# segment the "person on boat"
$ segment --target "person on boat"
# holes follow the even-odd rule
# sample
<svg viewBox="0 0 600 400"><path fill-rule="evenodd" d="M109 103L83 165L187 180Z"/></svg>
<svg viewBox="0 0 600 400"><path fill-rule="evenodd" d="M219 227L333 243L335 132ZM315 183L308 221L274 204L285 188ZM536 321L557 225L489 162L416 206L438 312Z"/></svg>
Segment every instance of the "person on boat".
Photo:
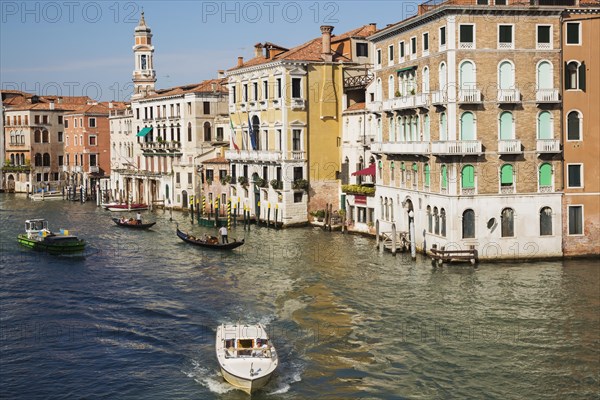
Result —
<svg viewBox="0 0 600 400"><path fill-rule="evenodd" d="M119 221L121 224L125 224L127 222L125 218L122 216Z"/></svg>
<svg viewBox="0 0 600 400"><path fill-rule="evenodd" d="M219 234L221 235L222 241L223 244L228 243L228 232L226 226L221 226L221 227L219 230Z"/></svg>
<svg viewBox="0 0 600 400"><path fill-rule="evenodd" d="M142 217L140 212L138 211L136 215L136 220L138 225L141 225L142 223Z"/></svg>

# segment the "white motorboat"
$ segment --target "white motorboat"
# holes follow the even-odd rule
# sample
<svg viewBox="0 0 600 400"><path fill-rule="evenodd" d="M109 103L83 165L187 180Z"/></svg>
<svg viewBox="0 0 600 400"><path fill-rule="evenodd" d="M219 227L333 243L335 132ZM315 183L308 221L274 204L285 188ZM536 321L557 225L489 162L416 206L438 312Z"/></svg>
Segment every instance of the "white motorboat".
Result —
<svg viewBox="0 0 600 400"><path fill-rule="evenodd" d="M34 201L56 200L60 200L64 199L64 195L63 195L62 191L40 191L40 192L33 194L30 195L30 198Z"/></svg>
<svg viewBox="0 0 600 400"><path fill-rule="evenodd" d="M221 372L225 380L234 386L250 394L265 386L278 365L278 357L275 349L268 337L266 330L262 324L251 325L233 324L222 324L217 328L216 339L216 353Z"/></svg>

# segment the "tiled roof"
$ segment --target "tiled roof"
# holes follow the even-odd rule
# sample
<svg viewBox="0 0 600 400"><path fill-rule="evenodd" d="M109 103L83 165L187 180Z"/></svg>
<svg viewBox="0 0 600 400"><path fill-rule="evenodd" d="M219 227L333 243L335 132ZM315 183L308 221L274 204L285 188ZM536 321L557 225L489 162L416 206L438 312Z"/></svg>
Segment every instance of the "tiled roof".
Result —
<svg viewBox="0 0 600 400"><path fill-rule="evenodd" d="M228 163L228 160L226 158L222 157L217 157L215 158L204 161L203 160L203 164L224 164Z"/></svg>
<svg viewBox="0 0 600 400"><path fill-rule="evenodd" d="M214 91L224 93L229 93L225 86L227 82L225 78L219 78L204 81L199 83L183 85L170 88L156 90L155 94L147 96L143 99L148 99L192 93L213 93L213 83L215 87Z"/></svg>
<svg viewBox="0 0 600 400"><path fill-rule="evenodd" d="M263 64L274 61L281 60L290 60L305 61L322 62L321 54L322 50L322 36L314 39L269 58L263 56L255 57L245 62L240 66L229 69L228 71L233 71L242 68ZM375 33L377 27L369 24L344 33L340 35L332 35L331 40L332 44L351 38L361 37L366 37ZM351 61L347 57L334 51L333 54L333 62ZM271 44L267 42L264 45Z"/></svg>
<svg viewBox="0 0 600 400"><path fill-rule="evenodd" d="M365 110L365 102L360 102L352 105L347 108L346 108L345 112Z"/></svg>
<svg viewBox="0 0 600 400"><path fill-rule="evenodd" d="M107 105L101 103L98 104L92 104L79 106L73 110L66 113L64 115L83 114L103 114L108 115L110 110Z"/></svg>

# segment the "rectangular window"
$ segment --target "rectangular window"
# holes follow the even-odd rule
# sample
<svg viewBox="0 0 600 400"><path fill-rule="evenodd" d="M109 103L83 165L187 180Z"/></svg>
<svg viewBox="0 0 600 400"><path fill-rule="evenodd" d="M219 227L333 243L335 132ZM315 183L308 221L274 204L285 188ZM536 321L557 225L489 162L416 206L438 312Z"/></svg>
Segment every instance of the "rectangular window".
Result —
<svg viewBox="0 0 600 400"><path fill-rule="evenodd" d="M427 33L425 33L422 35L422 39L423 53L428 53L429 51L429 34Z"/></svg>
<svg viewBox="0 0 600 400"><path fill-rule="evenodd" d="M581 45L580 36L581 31L580 33L581 24L578 22L567 22L566 25L566 41L567 45Z"/></svg>
<svg viewBox="0 0 600 400"><path fill-rule="evenodd" d="M61 166L63 165L64 161L64 156L60 155L58 157L58 165Z"/></svg>
<svg viewBox="0 0 600 400"><path fill-rule="evenodd" d="M176 172L175 177L175 182L176 184L180 184L180 172ZM207 174L208 176L208 171L210 170L207 170Z"/></svg>
<svg viewBox="0 0 600 400"><path fill-rule="evenodd" d="M393 63L394 57L394 49L393 45L390 45L388 48L388 61L390 64Z"/></svg>
<svg viewBox="0 0 600 400"><path fill-rule="evenodd" d="M498 48L503 49L513 49L513 25L499 25L498 30Z"/></svg>
<svg viewBox="0 0 600 400"><path fill-rule="evenodd" d="M210 102L206 101L204 101L203 104L203 114L205 115L209 115L210 113Z"/></svg>
<svg viewBox="0 0 600 400"><path fill-rule="evenodd" d="M356 53L357 57L368 57L368 44L366 43L356 43Z"/></svg>
<svg viewBox="0 0 600 400"><path fill-rule="evenodd" d="M583 235L583 206L568 206L568 216L569 220L568 227L569 230L568 235Z"/></svg>
<svg viewBox="0 0 600 400"><path fill-rule="evenodd" d="M299 129L294 129L293 131L292 144L292 150L295 151L301 151L301 130Z"/></svg>
<svg viewBox="0 0 600 400"><path fill-rule="evenodd" d="M446 44L446 28L447 27L443 26L441 28L440 26L439 33L440 47L441 47L445 48Z"/></svg>
<svg viewBox="0 0 600 400"><path fill-rule="evenodd" d="M268 81L264 80L266 81L263 81L263 99L266 100L269 98Z"/></svg>
<svg viewBox="0 0 600 400"><path fill-rule="evenodd" d="M253 82L253 97L254 101L258 101L258 84L257 82Z"/></svg>
<svg viewBox="0 0 600 400"><path fill-rule="evenodd" d="M96 128L96 118L92 117L91 116L88 120L89 127L92 128Z"/></svg>
<svg viewBox="0 0 600 400"><path fill-rule="evenodd" d="M223 127L217 127L216 130L216 140L219 141L223 141L224 137L224 131Z"/></svg>
<svg viewBox="0 0 600 400"><path fill-rule="evenodd" d="M404 59L405 55L405 44L404 42L400 42L399 45L399 56L401 60Z"/></svg>
<svg viewBox="0 0 600 400"><path fill-rule="evenodd" d="M477 0L477 5L488 5L488 0Z"/></svg>
<svg viewBox="0 0 600 400"><path fill-rule="evenodd" d="M292 78L292 98L301 98L301 78Z"/></svg>
<svg viewBox="0 0 600 400"><path fill-rule="evenodd" d="M186 174L188 175L188 185L191 185L193 180L193 174L191 173Z"/></svg>
<svg viewBox="0 0 600 400"><path fill-rule="evenodd" d="M58 118L58 124L63 124L63 116L59 115ZM27 125L27 116L25 116L25 125Z"/></svg>
<svg viewBox="0 0 600 400"><path fill-rule="evenodd" d="M551 31L552 25L537 25L537 32L536 45L537 49L552 49L551 36Z"/></svg>
<svg viewBox="0 0 600 400"><path fill-rule="evenodd" d="M415 55L417 52L417 41L416 37L412 37L410 40L411 40L411 55Z"/></svg>
<svg viewBox="0 0 600 400"><path fill-rule="evenodd" d="M248 86L249 85L245 84L243 86L243 102L247 102L248 100Z"/></svg>
<svg viewBox="0 0 600 400"><path fill-rule="evenodd" d="M382 49L377 49L377 65L379 65L380 66L382 61L381 50Z"/></svg>
<svg viewBox="0 0 600 400"><path fill-rule="evenodd" d="M191 102L187 102L187 111L188 115L191 115L192 113L192 104ZM161 107L157 106L157 114L160 119L160 108ZM235 100L234 98L234 102L235 104Z"/></svg>
<svg viewBox="0 0 600 400"><path fill-rule="evenodd" d="M277 78L276 83L277 81L277 97L279 100L282 96L282 80L281 78Z"/></svg>
<svg viewBox="0 0 600 400"><path fill-rule="evenodd" d="M583 187L582 184L582 164L568 164L567 166L568 188L579 188Z"/></svg>
<svg viewBox="0 0 600 400"><path fill-rule="evenodd" d="M495 0L495 5L507 5L507 0Z"/></svg>
<svg viewBox="0 0 600 400"><path fill-rule="evenodd" d="M90 154L89 157L89 165L92 166L97 166L97 155L95 154Z"/></svg>
<svg viewBox="0 0 600 400"><path fill-rule="evenodd" d="M232 96L232 104L236 104L237 100L237 85L234 85L231 92Z"/></svg>
<svg viewBox="0 0 600 400"><path fill-rule="evenodd" d="M35 115L34 118L34 123L37 125L39 125L40 121L39 115Z"/></svg>
<svg viewBox="0 0 600 400"><path fill-rule="evenodd" d="M43 124L48 124L48 117L49 116L45 115L41 118L43 118Z"/></svg>
<svg viewBox="0 0 600 400"><path fill-rule="evenodd" d="M93 135L91 136L89 136L89 145L92 146L96 146L97 144L97 137Z"/></svg>
<svg viewBox="0 0 600 400"><path fill-rule="evenodd" d="M63 142L64 139L63 138L64 134L63 136L63 132L58 132L58 142Z"/></svg>
<svg viewBox="0 0 600 400"><path fill-rule="evenodd" d="M459 44L461 48L474 48L474 25L459 25Z"/></svg>

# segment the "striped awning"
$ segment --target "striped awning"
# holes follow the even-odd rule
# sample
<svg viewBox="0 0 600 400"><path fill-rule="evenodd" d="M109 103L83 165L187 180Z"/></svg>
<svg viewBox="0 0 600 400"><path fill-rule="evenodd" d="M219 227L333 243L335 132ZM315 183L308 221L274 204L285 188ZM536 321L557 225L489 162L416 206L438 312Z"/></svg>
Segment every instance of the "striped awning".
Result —
<svg viewBox="0 0 600 400"><path fill-rule="evenodd" d="M148 133L152 131L153 128L151 127L146 127L144 128L138 132L136 136L139 137L145 137Z"/></svg>

